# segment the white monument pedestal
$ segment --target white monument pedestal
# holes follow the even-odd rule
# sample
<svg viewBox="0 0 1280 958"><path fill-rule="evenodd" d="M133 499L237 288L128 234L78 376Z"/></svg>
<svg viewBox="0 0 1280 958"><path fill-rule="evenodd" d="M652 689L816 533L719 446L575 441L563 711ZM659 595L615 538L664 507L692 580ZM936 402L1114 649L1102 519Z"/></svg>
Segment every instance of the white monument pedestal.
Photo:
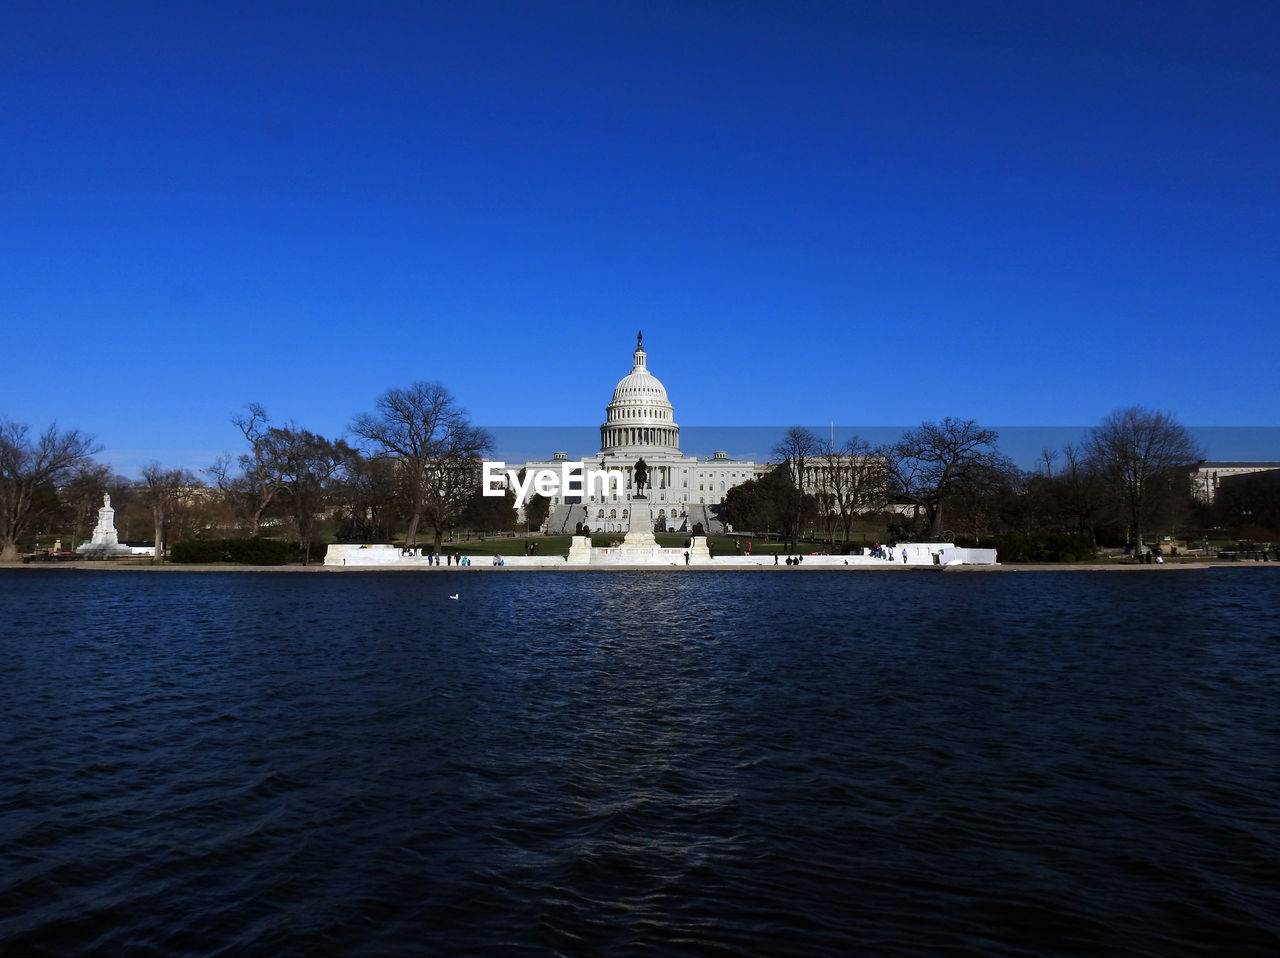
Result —
<svg viewBox="0 0 1280 958"><path fill-rule="evenodd" d="M710 562L711 557L706 536L693 536L691 539L691 545L688 551L690 555L691 564L697 564L705 562Z"/></svg>
<svg viewBox="0 0 1280 958"><path fill-rule="evenodd" d="M647 500L628 500L628 506L629 526L622 545L624 549L631 547L644 547L657 549L658 545L652 530L654 525L652 512L652 508Z"/></svg>
<svg viewBox="0 0 1280 958"><path fill-rule="evenodd" d="M77 553L88 556L109 556L132 555L132 550L128 546L120 544L118 540L118 533L114 525L114 510L111 506L110 494L104 494L102 507L99 511L99 521L92 533L91 542L83 544L76 549Z"/></svg>
<svg viewBox="0 0 1280 958"><path fill-rule="evenodd" d="M579 565L590 564L592 552L591 536L581 535L574 535L571 540L571 544L567 559L567 565Z"/></svg>

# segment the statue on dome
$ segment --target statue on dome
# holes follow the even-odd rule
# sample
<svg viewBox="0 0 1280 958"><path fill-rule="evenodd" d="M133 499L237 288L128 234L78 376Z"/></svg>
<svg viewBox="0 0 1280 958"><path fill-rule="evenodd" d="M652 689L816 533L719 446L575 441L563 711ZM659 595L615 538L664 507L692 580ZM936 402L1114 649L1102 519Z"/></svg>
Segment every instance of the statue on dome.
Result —
<svg viewBox="0 0 1280 958"><path fill-rule="evenodd" d="M643 458L637 460L634 469L634 482L637 491L635 497L637 499L645 499L644 491L647 484L648 468Z"/></svg>
<svg viewBox="0 0 1280 958"><path fill-rule="evenodd" d="M643 350L642 339L642 331L638 331L637 338L637 350Z"/></svg>

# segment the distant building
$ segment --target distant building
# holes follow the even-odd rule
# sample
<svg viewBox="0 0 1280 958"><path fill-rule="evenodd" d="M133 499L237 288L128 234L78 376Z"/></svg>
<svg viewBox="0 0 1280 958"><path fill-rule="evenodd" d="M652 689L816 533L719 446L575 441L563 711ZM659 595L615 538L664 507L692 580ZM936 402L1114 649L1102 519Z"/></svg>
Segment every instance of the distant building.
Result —
<svg viewBox="0 0 1280 958"><path fill-rule="evenodd" d="M691 530L696 523L708 530L723 525L718 508L731 488L769 473L773 465L729 458L727 451L716 451L710 459L687 456L679 450L679 427L666 388L648 369L642 337L638 335L631 372L619 381L606 407L599 451L570 459L568 452L555 452L550 460L524 462L525 470L558 469L563 461L582 461L586 467L623 474L624 495L554 496L545 529L550 532L572 531L580 522L599 532L625 532L629 529L627 500L635 494L634 471L637 461L643 458L648 470L647 497L657 524L673 531Z"/></svg>
<svg viewBox="0 0 1280 958"><path fill-rule="evenodd" d="M1221 484L1225 478L1280 469L1280 462L1210 461L1201 461L1191 476L1194 493L1204 502L1210 504L1214 502Z"/></svg>
<svg viewBox="0 0 1280 958"><path fill-rule="evenodd" d="M1226 522L1248 531L1244 534L1272 538L1280 533L1280 468L1226 476L1222 478L1216 494L1217 514Z"/></svg>
<svg viewBox="0 0 1280 958"><path fill-rule="evenodd" d="M642 336L638 336L631 371L616 384L600 428L600 449L592 454L574 457L557 450L550 459L509 465L513 469L558 471L565 462L582 462L586 469L620 473L623 478L623 495L552 496L544 531L554 534L572 532L583 523L594 532L626 532L630 528L627 502L635 495L634 470L638 460L644 459L648 472L646 497L659 530L690 531L698 524L707 532L726 531L722 506L730 489L770 474L780 463L731 458L727 451L716 451L709 459L686 455L679 450L680 430L665 386L649 371ZM809 460L799 480L806 493L820 493L830 489L829 465L815 456Z"/></svg>

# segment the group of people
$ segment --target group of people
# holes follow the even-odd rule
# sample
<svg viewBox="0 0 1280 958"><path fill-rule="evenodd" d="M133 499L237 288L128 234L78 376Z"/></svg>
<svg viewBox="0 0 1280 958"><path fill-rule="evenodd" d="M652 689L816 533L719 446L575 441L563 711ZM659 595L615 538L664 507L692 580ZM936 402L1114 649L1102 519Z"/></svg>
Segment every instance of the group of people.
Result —
<svg viewBox="0 0 1280 958"><path fill-rule="evenodd" d="M446 565L452 565L455 563L460 566L467 566L472 565L469 557L458 555L454 553L444 552L443 557ZM434 566L440 566L441 554L432 552L427 554L428 564Z"/></svg>
<svg viewBox="0 0 1280 958"><path fill-rule="evenodd" d="M883 545L879 543L875 543L872 548L870 553L872 557L886 560L891 562L895 560L894 549L893 544ZM904 548L901 553L901 557L904 564L907 562L908 556L907 550Z"/></svg>
<svg viewBox="0 0 1280 958"><path fill-rule="evenodd" d="M427 553L428 565L439 566L443 556L445 565L450 566L455 564L461 567L468 567L472 565L470 557L449 552L439 553ZM501 555L495 554L492 558L492 566L505 567L505 560ZM402 550L402 554L422 555L420 550Z"/></svg>
<svg viewBox="0 0 1280 958"><path fill-rule="evenodd" d="M435 553L427 553L428 565L439 566L443 557L445 565L450 566L455 564L461 567L468 567L472 565L470 557L447 551L441 554ZM401 555L422 556L422 549L406 548L401 550ZM500 554L495 554L492 558L492 566L505 567L505 560ZM526 554L533 555L539 554L537 542L526 544Z"/></svg>

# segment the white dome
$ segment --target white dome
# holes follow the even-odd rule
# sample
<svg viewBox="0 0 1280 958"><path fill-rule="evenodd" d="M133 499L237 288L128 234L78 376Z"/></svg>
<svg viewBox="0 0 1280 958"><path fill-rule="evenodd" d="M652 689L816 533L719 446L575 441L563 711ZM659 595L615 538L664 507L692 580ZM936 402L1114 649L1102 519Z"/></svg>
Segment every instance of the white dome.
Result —
<svg viewBox="0 0 1280 958"><path fill-rule="evenodd" d="M662 383L642 366L620 380L613 394L613 401L640 399L665 403L670 406L666 390Z"/></svg>
<svg viewBox="0 0 1280 958"><path fill-rule="evenodd" d="M643 349L642 338L638 337L631 373L619 381L606 408L606 420L601 427L601 453L626 453L657 449L678 453L678 427L674 420L674 411L664 386L646 367L647 355Z"/></svg>

